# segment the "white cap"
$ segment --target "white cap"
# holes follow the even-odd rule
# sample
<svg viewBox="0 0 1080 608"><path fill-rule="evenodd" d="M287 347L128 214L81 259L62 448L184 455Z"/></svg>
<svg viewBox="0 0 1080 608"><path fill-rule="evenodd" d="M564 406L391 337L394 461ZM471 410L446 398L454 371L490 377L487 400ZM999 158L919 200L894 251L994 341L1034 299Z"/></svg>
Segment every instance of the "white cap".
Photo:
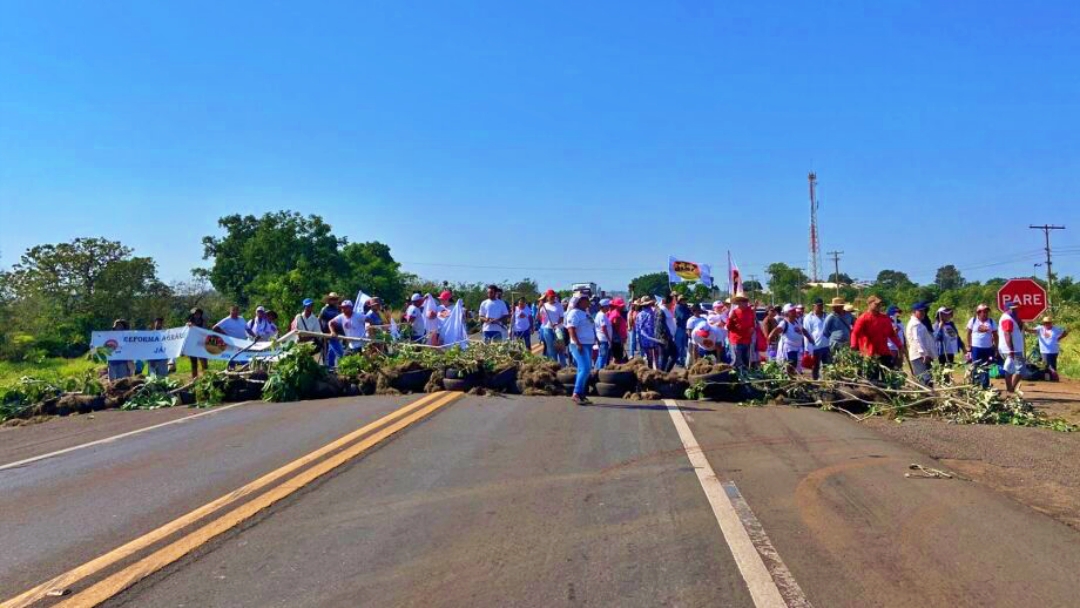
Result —
<svg viewBox="0 0 1080 608"><path fill-rule="evenodd" d="M786 303L782 308L782 312L786 314L787 313L792 311L796 309L795 308L791 303Z"/></svg>

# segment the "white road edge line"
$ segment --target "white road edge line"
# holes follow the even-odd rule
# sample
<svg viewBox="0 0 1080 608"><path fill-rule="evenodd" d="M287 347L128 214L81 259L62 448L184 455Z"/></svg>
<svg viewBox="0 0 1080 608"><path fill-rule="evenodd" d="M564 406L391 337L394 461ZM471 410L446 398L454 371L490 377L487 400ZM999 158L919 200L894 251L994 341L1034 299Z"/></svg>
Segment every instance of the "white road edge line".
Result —
<svg viewBox="0 0 1080 608"><path fill-rule="evenodd" d="M722 533L757 608L812 608L766 535L762 526L732 482L720 482L692 432L676 400L664 399L668 411L689 459L709 502Z"/></svg>
<svg viewBox="0 0 1080 608"><path fill-rule="evenodd" d="M190 421L195 419L224 411L240 406L252 403L254 401L246 401L223 406L219 406L212 409L188 416L113 436L74 446L10 463L0 466L0 471L24 466L42 460L62 455L86 448L108 443L145 432L176 424Z"/></svg>

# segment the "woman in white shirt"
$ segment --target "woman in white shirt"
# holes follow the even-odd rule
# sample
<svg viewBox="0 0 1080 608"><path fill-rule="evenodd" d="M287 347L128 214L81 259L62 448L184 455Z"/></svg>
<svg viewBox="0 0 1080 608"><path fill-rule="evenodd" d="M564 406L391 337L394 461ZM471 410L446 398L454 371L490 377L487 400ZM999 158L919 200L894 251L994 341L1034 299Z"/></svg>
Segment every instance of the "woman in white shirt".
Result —
<svg viewBox="0 0 1080 608"><path fill-rule="evenodd" d="M544 296L544 302L540 309L540 314L542 321L540 331L540 337L544 345L544 353L546 357L557 362L561 365L566 365L567 361L565 350L560 350L556 336L556 330L563 327L565 319L565 311L554 290L548 289Z"/></svg>
<svg viewBox="0 0 1080 608"><path fill-rule="evenodd" d="M565 321L570 343L570 350L577 367L577 372L574 391L572 399L577 405L588 405L592 402L587 398L587 385L592 363L591 354L593 345L596 341L596 330L593 318L588 314L589 300L583 296L576 296L570 302L571 310Z"/></svg>
<svg viewBox="0 0 1080 608"><path fill-rule="evenodd" d="M516 303L513 313L512 325L514 338L523 340L527 350L531 350L531 339L533 320L532 312L527 303L526 298L519 298Z"/></svg>
<svg viewBox="0 0 1080 608"><path fill-rule="evenodd" d="M791 304L786 304L783 308L784 318L780 320L769 336L770 340L778 335L780 339L778 350L782 358L787 364L789 374L794 375L799 364L803 350L804 338L812 342L813 338L798 319L798 310Z"/></svg>
<svg viewBox="0 0 1080 608"><path fill-rule="evenodd" d="M1060 340L1067 337L1069 333L1067 329L1054 325L1052 317L1046 316L1041 319L1041 326L1026 330L1037 336L1041 356L1045 362L1052 381L1059 381L1059 376L1057 370L1057 366L1060 349Z"/></svg>
<svg viewBox="0 0 1080 608"><path fill-rule="evenodd" d="M599 301L600 310L596 314L594 318L594 324L596 329L598 350L596 365L598 369L603 369L610 360L613 334L613 326L608 314L611 309L611 299L604 298Z"/></svg>

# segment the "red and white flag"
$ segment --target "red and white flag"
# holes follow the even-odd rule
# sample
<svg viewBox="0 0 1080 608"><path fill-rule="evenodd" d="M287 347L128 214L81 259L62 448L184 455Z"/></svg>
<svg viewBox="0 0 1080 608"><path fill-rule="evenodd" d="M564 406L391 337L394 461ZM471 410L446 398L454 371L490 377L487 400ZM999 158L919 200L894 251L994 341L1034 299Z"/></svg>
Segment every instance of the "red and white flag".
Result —
<svg viewBox="0 0 1080 608"><path fill-rule="evenodd" d="M728 251L729 283L728 285L731 296L745 295L741 273L737 265Z"/></svg>

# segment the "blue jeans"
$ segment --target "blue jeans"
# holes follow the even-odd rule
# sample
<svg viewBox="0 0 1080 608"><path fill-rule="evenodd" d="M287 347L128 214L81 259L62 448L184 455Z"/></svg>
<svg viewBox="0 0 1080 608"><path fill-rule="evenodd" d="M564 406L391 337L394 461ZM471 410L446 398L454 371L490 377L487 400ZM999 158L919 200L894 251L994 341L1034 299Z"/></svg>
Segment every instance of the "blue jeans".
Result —
<svg viewBox="0 0 1080 608"><path fill-rule="evenodd" d="M554 329L550 328L541 328L540 333L540 338L544 346L544 356L549 359L565 366L567 362L567 357L565 352L561 353L556 350L556 337Z"/></svg>
<svg viewBox="0 0 1080 608"><path fill-rule="evenodd" d="M598 347L598 355L596 363L596 367L599 369L605 368L610 361L611 346L609 342L600 341Z"/></svg>
<svg viewBox="0 0 1080 608"><path fill-rule="evenodd" d="M734 356L734 364L736 368L742 369L746 369L750 367L752 361L751 354L751 345L747 344L732 344L732 349Z"/></svg>
<svg viewBox="0 0 1080 608"><path fill-rule="evenodd" d="M686 365L688 346L688 338L686 330L680 326L675 333L675 340L677 352L677 359L679 364L684 366Z"/></svg>
<svg viewBox="0 0 1080 608"><path fill-rule="evenodd" d="M991 347L972 347L971 351L972 365L974 366L973 377L973 381L984 388L990 387L989 367L992 365L995 358L995 349Z"/></svg>
<svg viewBox="0 0 1080 608"><path fill-rule="evenodd" d="M336 368L336 363L344 354L344 348L340 340L332 338L327 341L327 354L326 362L328 368L332 369Z"/></svg>
<svg viewBox="0 0 1080 608"><path fill-rule="evenodd" d="M591 344L585 344L577 345L571 344L569 347L577 366L577 373L575 383L574 394L580 397L587 397L587 387L588 379L591 369Z"/></svg>
<svg viewBox="0 0 1080 608"><path fill-rule="evenodd" d="M628 332L628 356L631 358L635 357L639 354L640 350L638 335L636 330Z"/></svg>
<svg viewBox="0 0 1080 608"><path fill-rule="evenodd" d="M503 341L502 331L498 330L492 330L488 331L486 329L483 333L484 343L499 342Z"/></svg>
<svg viewBox="0 0 1080 608"><path fill-rule="evenodd" d="M515 331L514 336L517 339L524 341L527 350L531 350L531 337L532 333L531 330L524 330L520 331Z"/></svg>
<svg viewBox="0 0 1080 608"><path fill-rule="evenodd" d="M824 364L832 364L831 351L829 347L822 347L820 348L815 348L813 352L815 359L814 366L812 372L812 378L815 380L819 379L821 367Z"/></svg>

